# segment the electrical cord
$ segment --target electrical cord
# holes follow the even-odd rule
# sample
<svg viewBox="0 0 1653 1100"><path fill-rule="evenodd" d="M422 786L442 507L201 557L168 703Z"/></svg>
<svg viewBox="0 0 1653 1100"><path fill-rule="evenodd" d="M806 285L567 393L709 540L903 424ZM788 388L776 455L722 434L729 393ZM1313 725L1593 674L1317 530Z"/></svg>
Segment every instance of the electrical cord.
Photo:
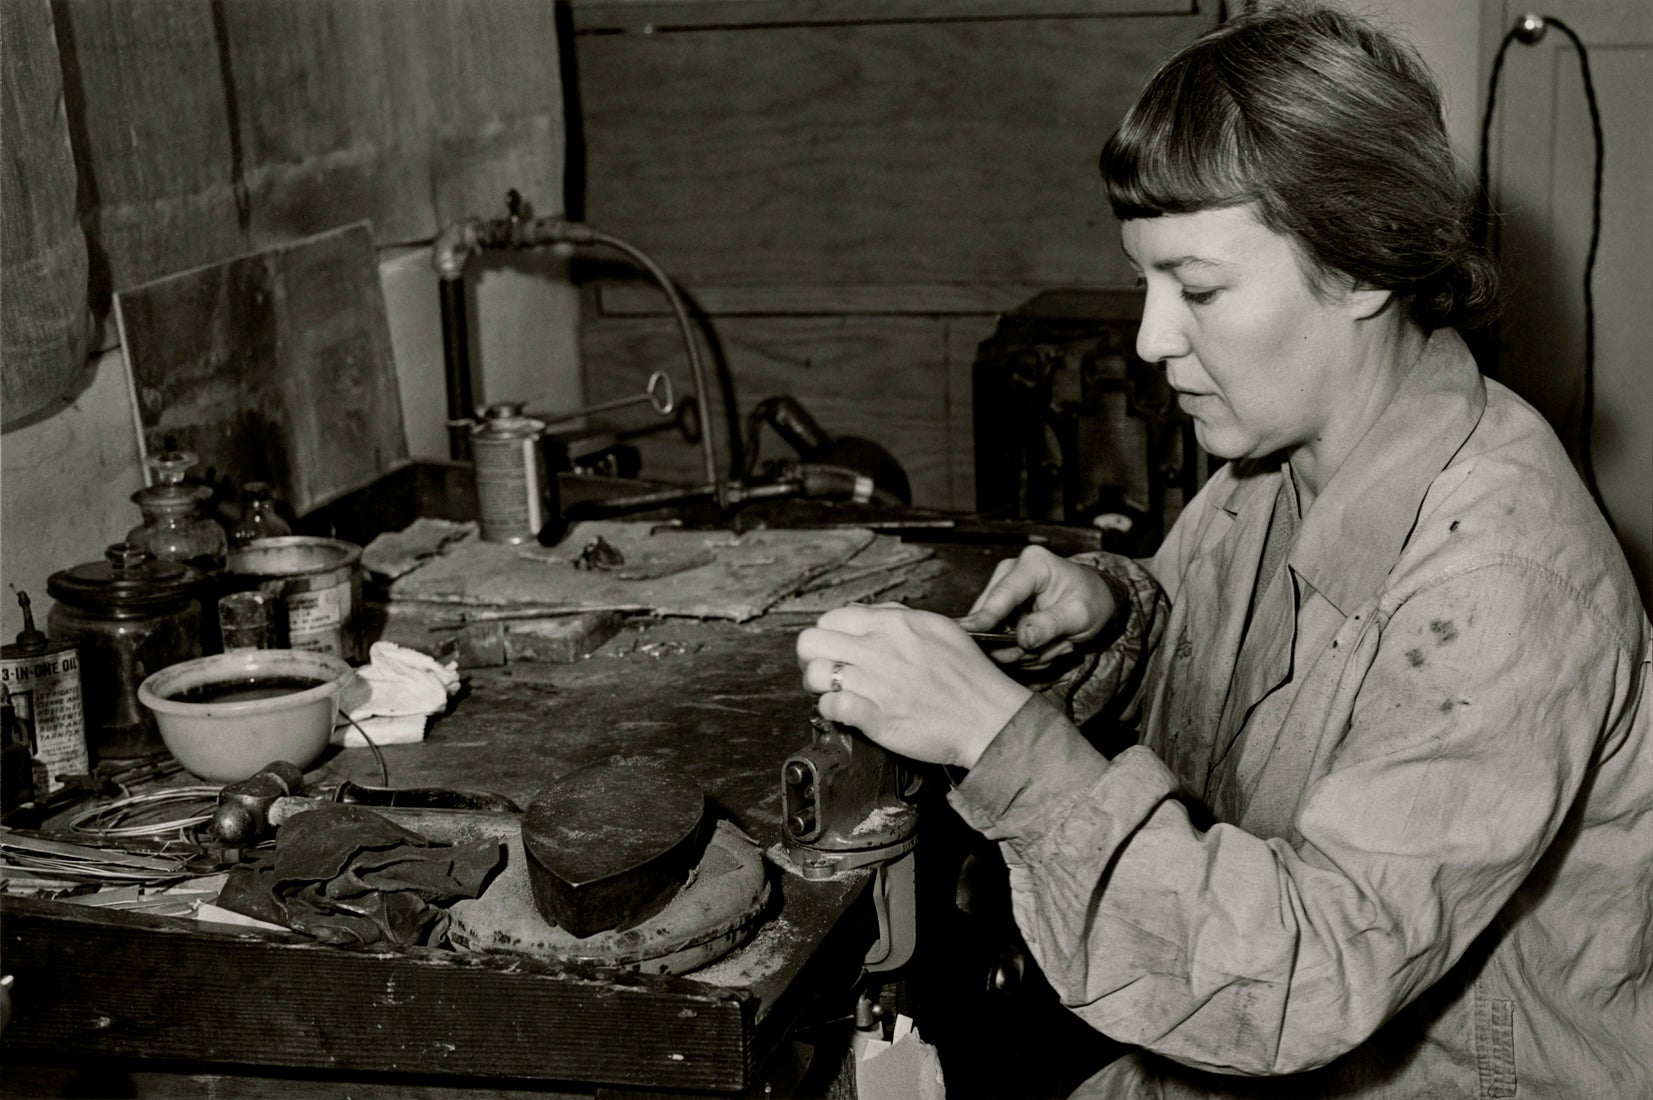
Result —
<svg viewBox="0 0 1653 1100"><path fill-rule="evenodd" d="M1586 47L1580 37L1562 19L1528 13L1520 17L1502 39L1495 55L1481 130L1479 178L1483 210L1479 227L1482 244L1486 246L1492 217L1489 160L1490 137L1502 69L1509 46L1516 40L1528 45L1537 44L1548 26L1553 26L1570 40L1578 52L1581 77L1590 117L1594 147L1591 211L1591 230L1583 277L1583 298L1585 318L1585 341L1581 404L1578 427L1578 448L1583 482L1611 530L1618 532L1600 491L1594 468L1592 439L1595 395L1595 318L1593 278L1600 240L1604 165L1604 141L1599 108Z"/></svg>
<svg viewBox="0 0 1653 1100"><path fill-rule="evenodd" d="M341 709L340 713L355 729L372 752L380 771L380 785L386 787L390 785L387 763L380 748L369 735L359 721Z"/></svg>

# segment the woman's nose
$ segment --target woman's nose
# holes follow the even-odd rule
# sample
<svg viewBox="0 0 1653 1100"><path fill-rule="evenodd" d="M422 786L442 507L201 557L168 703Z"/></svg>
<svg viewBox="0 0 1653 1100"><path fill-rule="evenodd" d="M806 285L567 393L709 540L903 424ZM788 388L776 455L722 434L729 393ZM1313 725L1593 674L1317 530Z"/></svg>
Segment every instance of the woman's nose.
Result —
<svg viewBox="0 0 1653 1100"><path fill-rule="evenodd" d="M1147 292L1136 340L1136 350L1140 358L1149 363L1181 357L1189 353L1188 343L1177 317L1177 311L1172 303L1166 301L1167 292L1150 286ZM1169 292L1174 302L1175 292Z"/></svg>

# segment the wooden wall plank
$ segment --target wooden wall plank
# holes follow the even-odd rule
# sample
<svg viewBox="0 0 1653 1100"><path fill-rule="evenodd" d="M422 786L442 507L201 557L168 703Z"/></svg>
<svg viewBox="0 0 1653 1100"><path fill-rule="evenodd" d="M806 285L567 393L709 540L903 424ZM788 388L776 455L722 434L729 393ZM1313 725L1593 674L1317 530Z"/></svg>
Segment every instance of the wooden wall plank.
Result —
<svg viewBox="0 0 1653 1100"><path fill-rule="evenodd" d="M433 190L439 224L470 216L503 216L507 189L515 188L532 200L536 213L549 215L564 210L565 114L556 5L538 0L444 0L442 28L423 49L431 67L429 78L418 83L436 113ZM399 19L407 4L385 3L387 19Z"/></svg>
<svg viewBox="0 0 1653 1100"><path fill-rule="evenodd" d="M1165 14L1187 13L1195 9L1195 0L571 0L575 29L581 32L646 31L651 34L674 29L789 24L816 24L967 19L1058 18L1079 16Z"/></svg>
<svg viewBox="0 0 1653 1100"><path fill-rule="evenodd" d="M222 85L210 5L203 0L166 0L141 6L120 0L65 0L55 7L70 132L80 179L80 207L91 256L94 306L107 310L109 291L162 273L188 269L246 250L234 193L229 113Z"/></svg>
<svg viewBox="0 0 1653 1100"><path fill-rule="evenodd" d="M324 218L373 221L380 240L398 242L430 238L442 224L466 216L502 213L505 191L512 186L535 197L543 213L561 209L562 99L554 9L530 0L450 0L412 5L359 1L317 4L255 3L225 9L246 157L258 188L260 220L272 228Z"/></svg>
<svg viewBox="0 0 1653 1100"><path fill-rule="evenodd" d="M255 241L279 240L295 226L311 231L330 224L367 219L391 241L434 235L435 228L428 181L431 174L429 94L394 94L392 75L407 67L407 51L429 38L431 10L426 4L409 8L402 34L389 34L381 4L254 4L223 6L226 75L250 204L250 233Z"/></svg>

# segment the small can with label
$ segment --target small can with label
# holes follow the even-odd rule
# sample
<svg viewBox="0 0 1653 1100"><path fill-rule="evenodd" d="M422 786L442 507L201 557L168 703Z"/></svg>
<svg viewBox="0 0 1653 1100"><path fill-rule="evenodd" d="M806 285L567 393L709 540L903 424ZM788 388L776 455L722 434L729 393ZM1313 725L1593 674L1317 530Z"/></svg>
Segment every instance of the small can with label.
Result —
<svg viewBox="0 0 1653 1100"><path fill-rule="evenodd" d="M42 797L65 786L62 776L90 774L90 762L84 724L79 651L75 642L52 641L35 627L28 595L19 591L18 599L23 611L24 627L13 644L0 645L0 683L9 697L17 726L26 734L36 771L45 774L45 783L36 783L36 797Z"/></svg>
<svg viewBox="0 0 1653 1100"><path fill-rule="evenodd" d="M261 592L272 600L275 614L273 635L277 647L328 653L352 662L363 660L361 614L363 603L360 547L347 541L311 536L281 536L257 539L228 553L228 585L239 590Z"/></svg>
<svg viewBox="0 0 1653 1100"><path fill-rule="evenodd" d="M524 415L520 403L490 405L470 433L481 539L486 541L518 544L535 540L560 511L555 473L549 470L543 446L546 423Z"/></svg>

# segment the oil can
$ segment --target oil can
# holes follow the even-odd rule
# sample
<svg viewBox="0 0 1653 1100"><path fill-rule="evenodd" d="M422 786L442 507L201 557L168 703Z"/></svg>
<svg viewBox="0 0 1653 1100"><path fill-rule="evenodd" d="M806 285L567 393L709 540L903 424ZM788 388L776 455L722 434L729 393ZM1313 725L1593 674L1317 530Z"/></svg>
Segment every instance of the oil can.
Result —
<svg viewBox="0 0 1653 1100"><path fill-rule="evenodd" d="M472 429L471 439L480 532L482 540L515 544L534 541L559 512L558 491L554 473L548 467L543 446L546 423L523 415L523 406L515 402L490 405Z"/></svg>
<svg viewBox="0 0 1653 1100"><path fill-rule="evenodd" d="M53 642L35 628L28 596L19 591L19 602L23 610L24 626L14 644L0 645L0 684L10 699L14 721L26 736L35 771L44 773L45 783L35 782L36 794L39 798L65 786L61 776L91 772L84 723L78 646L72 642Z"/></svg>

